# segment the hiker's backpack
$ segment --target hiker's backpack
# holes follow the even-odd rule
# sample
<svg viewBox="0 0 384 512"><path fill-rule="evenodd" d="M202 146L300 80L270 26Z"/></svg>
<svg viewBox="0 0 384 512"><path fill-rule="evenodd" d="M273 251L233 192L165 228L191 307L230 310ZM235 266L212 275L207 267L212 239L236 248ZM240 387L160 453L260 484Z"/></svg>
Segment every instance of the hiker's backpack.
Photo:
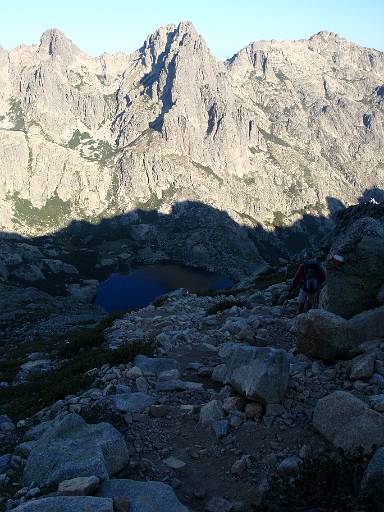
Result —
<svg viewBox="0 0 384 512"><path fill-rule="evenodd" d="M321 284L321 268L319 263L315 260L311 260L304 263L304 278L302 287L305 292L308 293L314 294L318 292L320 288Z"/></svg>

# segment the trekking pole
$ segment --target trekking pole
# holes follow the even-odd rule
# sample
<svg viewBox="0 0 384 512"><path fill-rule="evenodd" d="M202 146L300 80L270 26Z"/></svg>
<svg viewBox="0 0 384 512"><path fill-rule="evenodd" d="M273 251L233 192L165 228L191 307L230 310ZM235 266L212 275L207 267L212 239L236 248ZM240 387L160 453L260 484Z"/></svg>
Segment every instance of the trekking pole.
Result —
<svg viewBox="0 0 384 512"><path fill-rule="evenodd" d="M288 296L284 303L284 306L282 311L281 316L284 316L285 314L288 303L289 298Z"/></svg>

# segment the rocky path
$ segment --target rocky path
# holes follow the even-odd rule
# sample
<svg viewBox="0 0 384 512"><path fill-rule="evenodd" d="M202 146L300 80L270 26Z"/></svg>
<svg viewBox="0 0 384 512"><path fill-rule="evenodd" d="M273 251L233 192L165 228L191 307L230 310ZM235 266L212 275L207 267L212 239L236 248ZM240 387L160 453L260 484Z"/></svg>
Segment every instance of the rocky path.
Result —
<svg viewBox="0 0 384 512"><path fill-rule="evenodd" d="M282 315L282 306L277 305L287 285L273 285L263 292L249 291L230 296L200 297L179 290L161 300L156 308L152 305L116 320L105 336L111 349L139 340L154 345L153 357L138 355L133 362L116 366L105 365L89 372L93 377L92 386L77 396L69 396L16 425L6 416L0 417L0 428L6 452L0 459L0 481L4 494L1 502L4 509L25 512L37 510L58 510L59 503L63 510L87 510L152 512L185 511L198 512L251 511L261 504L270 491L271 479L277 476L293 485L307 460L332 451L331 445L351 448L357 435L350 433L334 410L342 409L350 425L358 415L361 429L369 424L370 433L366 435L367 453L371 444L384 443L383 435L378 433L384 425L380 411L383 406L384 377L380 378L384 356L384 344L379 341L366 345L352 361L338 361L330 364L308 358L296 350L295 319ZM99 496L91 503L84 499L83 494ZM288 314L294 312L295 304L293 300L288 307ZM74 479L81 476L89 479L79 481ZM139 505L144 494L146 504ZM339 437L345 431L345 442Z"/></svg>

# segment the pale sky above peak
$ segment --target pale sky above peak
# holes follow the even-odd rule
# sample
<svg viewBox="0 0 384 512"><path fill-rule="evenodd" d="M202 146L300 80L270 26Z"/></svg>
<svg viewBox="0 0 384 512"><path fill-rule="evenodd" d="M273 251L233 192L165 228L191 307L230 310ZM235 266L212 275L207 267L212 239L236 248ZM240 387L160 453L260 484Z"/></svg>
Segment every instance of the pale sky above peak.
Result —
<svg viewBox="0 0 384 512"><path fill-rule="evenodd" d="M147 35L153 32L160 26L189 19L206 41L213 54L224 61L250 42L262 39L304 39L322 30L334 32L361 45L384 51L384 0L268 0L192 0L54 0L0 0L0 46L9 50L21 44L38 44L41 35L47 28L59 28L84 52L96 56L104 52L115 53L121 51L129 53L140 47Z"/></svg>

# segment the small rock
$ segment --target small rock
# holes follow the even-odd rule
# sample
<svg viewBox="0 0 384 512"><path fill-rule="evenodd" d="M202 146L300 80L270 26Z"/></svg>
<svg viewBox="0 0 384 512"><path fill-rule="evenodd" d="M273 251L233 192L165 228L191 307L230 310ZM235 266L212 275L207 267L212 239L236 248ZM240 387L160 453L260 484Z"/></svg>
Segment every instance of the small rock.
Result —
<svg viewBox="0 0 384 512"><path fill-rule="evenodd" d="M205 510L207 512L230 512L232 508L232 503L225 499L220 497L212 497L208 502L206 505Z"/></svg>
<svg viewBox="0 0 384 512"><path fill-rule="evenodd" d="M250 455L243 455L239 460L235 461L231 468L231 473L236 475L240 475L250 467Z"/></svg>
<svg viewBox="0 0 384 512"><path fill-rule="evenodd" d="M220 402L217 400L212 400L206 404L201 407L200 414L200 422L204 427L213 421L221 419L224 417L224 412Z"/></svg>
<svg viewBox="0 0 384 512"><path fill-rule="evenodd" d="M217 438L219 439L226 436L230 431L230 421L225 419L221 419L223 420L216 420L212 422L212 427L214 431Z"/></svg>
<svg viewBox="0 0 384 512"><path fill-rule="evenodd" d="M127 379L128 378L134 380L135 380L143 375L141 368L137 367L138 366L134 366L126 372Z"/></svg>
<svg viewBox="0 0 384 512"><path fill-rule="evenodd" d="M199 368L198 372L197 372L199 376L204 377L211 377L211 376L213 372L213 368L202 366L204 367Z"/></svg>
<svg viewBox="0 0 384 512"><path fill-rule="evenodd" d="M150 413L152 417L157 418L161 418L165 416L169 413L169 407L165 405L152 405L150 409Z"/></svg>
<svg viewBox="0 0 384 512"><path fill-rule="evenodd" d="M375 410L379 412L384 412L384 394L379 394L381 395L374 395L369 398L369 405Z"/></svg>
<svg viewBox="0 0 384 512"><path fill-rule="evenodd" d="M350 377L352 380L356 380L368 378L372 376L375 368L376 352L371 352L371 353L359 355L352 360L352 364L351 368Z"/></svg>
<svg viewBox="0 0 384 512"><path fill-rule="evenodd" d="M100 479L94 475L89 477L80 477L64 481L60 483L58 487L57 494L63 496L87 496L92 495L96 492L98 488L100 483Z"/></svg>
<svg viewBox="0 0 384 512"><path fill-rule="evenodd" d="M172 456L164 460L164 465L165 464L169 467L175 470L178 470L184 468L186 465L186 463L175 457Z"/></svg>
<svg viewBox="0 0 384 512"><path fill-rule="evenodd" d="M285 458L279 465L277 469L279 474L283 475L281 476L292 477L298 475L300 471L300 467L301 460L299 457L295 456L292 456Z"/></svg>
<svg viewBox="0 0 384 512"><path fill-rule="evenodd" d="M138 377L135 382L138 392L145 393L148 391L148 383L146 379L142 376L140 377Z"/></svg>
<svg viewBox="0 0 384 512"><path fill-rule="evenodd" d="M225 412L229 413L236 410L242 410L244 407L244 399L240 397L232 396L225 398L223 402L223 408Z"/></svg>
<svg viewBox="0 0 384 512"><path fill-rule="evenodd" d="M261 419L263 415L263 408L262 404L255 402L250 402L246 404L245 411L246 417L252 419L257 420L261 420Z"/></svg>
<svg viewBox="0 0 384 512"><path fill-rule="evenodd" d="M237 428L242 425L245 421L246 420L246 416L244 412L238 411L234 411L231 413L230 422L230 426L233 428Z"/></svg>

